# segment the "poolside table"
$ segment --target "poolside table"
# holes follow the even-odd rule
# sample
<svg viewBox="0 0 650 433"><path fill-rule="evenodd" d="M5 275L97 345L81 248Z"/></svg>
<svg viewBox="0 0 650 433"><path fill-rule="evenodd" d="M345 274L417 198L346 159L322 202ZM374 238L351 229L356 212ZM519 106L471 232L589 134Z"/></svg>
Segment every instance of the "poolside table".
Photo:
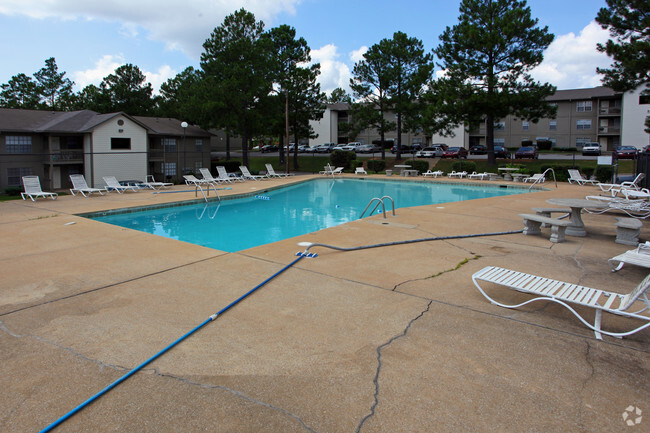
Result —
<svg viewBox="0 0 650 433"><path fill-rule="evenodd" d="M566 228L565 234L569 236L575 236L584 237L587 233L585 229L584 223L581 218L581 212L583 208L603 209L609 206L605 203L598 203L597 201L577 198L553 198L547 200L547 203L564 207L569 207L571 211L570 219L571 225Z"/></svg>
<svg viewBox="0 0 650 433"><path fill-rule="evenodd" d="M411 165L394 165L395 168L400 168L400 175L402 176L406 176L409 174L405 173L411 168Z"/></svg>
<svg viewBox="0 0 650 433"><path fill-rule="evenodd" d="M517 171L519 170L519 168L507 167L502 167L497 169L500 171L506 172L504 174L504 180L507 181L511 181L513 180L512 176L510 172Z"/></svg>

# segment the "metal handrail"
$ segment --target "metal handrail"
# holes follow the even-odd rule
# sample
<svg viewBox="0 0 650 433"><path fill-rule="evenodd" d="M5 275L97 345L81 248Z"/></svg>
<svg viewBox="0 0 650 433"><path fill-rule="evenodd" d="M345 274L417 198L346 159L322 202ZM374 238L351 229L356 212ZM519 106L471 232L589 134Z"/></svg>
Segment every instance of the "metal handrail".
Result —
<svg viewBox="0 0 650 433"><path fill-rule="evenodd" d="M392 206L392 213L395 217L395 209L394 200L389 196L384 196L380 198L376 197L370 200L370 201L364 210L359 218L362 218L372 203L376 201L377 202L374 208L370 212L370 216L376 210L379 205L383 206L382 207L382 212L385 219L386 217L386 211L385 206L384 199L390 199Z"/></svg>
<svg viewBox="0 0 650 433"><path fill-rule="evenodd" d="M529 190L530 191L535 184L539 183L544 179L547 172L550 171L553 173L553 177L556 189L558 188L556 177L553 169L552 168L548 168L543 172L542 176L530 185Z"/></svg>

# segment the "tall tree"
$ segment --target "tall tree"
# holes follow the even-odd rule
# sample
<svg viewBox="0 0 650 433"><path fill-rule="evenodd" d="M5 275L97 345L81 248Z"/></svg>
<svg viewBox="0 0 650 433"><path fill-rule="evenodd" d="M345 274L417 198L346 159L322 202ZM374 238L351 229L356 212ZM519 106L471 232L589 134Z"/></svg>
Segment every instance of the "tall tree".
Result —
<svg viewBox="0 0 650 433"><path fill-rule="evenodd" d="M40 95L37 84L32 78L22 73L10 78L8 83L1 85L0 100L0 106L6 108L32 109L36 109L40 108Z"/></svg>
<svg viewBox="0 0 650 433"><path fill-rule="evenodd" d="M608 29L612 38L608 40L606 44L598 44L598 50L605 53L615 61L610 69L597 68L597 72L603 75L603 84L617 91L628 91L645 84L644 95L650 95L650 3L646 0L607 0L608 8L601 8L595 20L605 29Z"/></svg>
<svg viewBox="0 0 650 433"><path fill-rule="evenodd" d="M108 105L104 112L122 111L130 115L146 116L152 114L154 107L154 101L152 97L153 91L152 85L146 81L146 77L138 67L131 64L126 64L117 68L114 73L105 77L100 85L101 92Z"/></svg>
<svg viewBox="0 0 650 433"><path fill-rule="evenodd" d="M422 42L416 38L411 38L402 32L396 32L389 42L389 67L392 71L391 75L393 79L389 91L396 116L397 140L398 159L402 149L401 138L402 132L412 131L420 127L420 108L418 104L427 83L430 79L434 67L431 54L425 54Z"/></svg>
<svg viewBox="0 0 650 433"><path fill-rule="evenodd" d="M156 102L157 112L161 117L172 117L188 121L191 124L196 124L208 127L209 119L200 106L201 95L203 94L203 74L201 70L196 70L192 67L188 67L184 71L169 79L160 86L160 95L154 98Z"/></svg>
<svg viewBox="0 0 650 433"><path fill-rule="evenodd" d="M35 73L34 77L38 85L39 91L44 105L52 109L65 109L69 107L73 92L72 88L74 84L69 78L65 78L65 72L59 73L55 58L51 57L45 61L45 66Z"/></svg>
<svg viewBox="0 0 650 433"><path fill-rule="evenodd" d="M546 98L555 92L555 87L547 83L543 84L533 80L529 72L543 61L543 52L553 40L554 36L548 32L548 27L537 28L538 19L531 19L531 12L525 1L511 0L461 0L459 23L452 28L448 27L440 37L441 43L434 51L440 61L439 66L444 70L444 77L430 83L429 97L433 110L429 112L428 121L440 128L463 124L473 126L484 120L486 124L486 139L489 165L495 165L494 146L494 122L510 114L536 122L542 117L554 117L556 108L546 102Z"/></svg>
<svg viewBox="0 0 650 433"><path fill-rule="evenodd" d="M205 92L202 106L210 118L210 126L223 128L230 133L239 134L242 138L242 155L244 165L248 165L248 141L257 134L264 120L260 108L272 92L272 59L269 38L261 37L264 33L264 22L256 21L254 15L243 8L225 18L223 24L215 29L203 45L204 51L201 56L201 66L205 74Z"/></svg>
<svg viewBox="0 0 650 433"><path fill-rule="evenodd" d="M350 95L343 89L339 87L333 90L328 98L327 103L333 104L338 103L348 103L348 104L352 103L352 99Z"/></svg>
<svg viewBox="0 0 650 433"><path fill-rule="evenodd" d="M298 169L297 152L297 147L299 131L305 134L310 130L309 120L320 119L324 110L322 106L326 97L320 90L320 86L316 81L320 71L320 64L305 66L311 61L310 48L304 38L296 38L296 32L294 28L287 25L281 25L270 30L266 36L271 40L274 62L274 70L273 79L277 93L283 96L283 109L285 121L284 134L288 144L290 131L292 124L295 138L294 155L294 168ZM282 160L284 150L280 148L280 155ZM289 159L287 159L287 172L289 169Z"/></svg>
<svg viewBox="0 0 650 433"><path fill-rule="evenodd" d="M384 39L371 47L363 54L363 59L355 64L353 68L353 76L350 80L350 85L356 101L351 108L352 118L351 127L353 136L360 129L367 127L375 127L380 135L382 146L381 158L385 160L385 149L383 145L385 141L385 133L394 129L395 123L386 119L386 114L392 107L390 96L391 85L393 81L392 70L389 66L390 47L388 40Z"/></svg>

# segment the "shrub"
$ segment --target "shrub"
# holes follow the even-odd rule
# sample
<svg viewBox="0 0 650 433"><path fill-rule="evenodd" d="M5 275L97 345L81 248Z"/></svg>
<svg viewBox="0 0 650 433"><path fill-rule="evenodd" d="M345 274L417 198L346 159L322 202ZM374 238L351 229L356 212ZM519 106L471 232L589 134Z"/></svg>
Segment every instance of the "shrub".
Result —
<svg viewBox="0 0 650 433"><path fill-rule="evenodd" d="M425 160L412 160L414 161L409 161L409 165L411 165L413 170L418 170L419 173L423 173L429 170L429 162Z"/></svg>
<svg viewBox="0 0 650 433"><path fill-rule="evenodd" d="M595 170L595 168L593 167L586 167L582 169L581 170L581 171L585 178L589 179L594 174Z"/></svg>
<svg viewBox="0 0 650 433"><path fill-rule="evenodd" d="M226 161L222 161L216 162L215 161L213 169L214 168L213 172L216 171L216 166L221 166L225 167L225 168L228 173L235 172L240 172L239 168L242 164L242 162L238 160L228 160Z"/></svg>
<svg viewBox="0 0 650 433"><path fill-rule="evenodd" d="M344 171L350 169L351 165L351 161L356 160L356 153L352 151L348 151L336 150L331 153L330 158L331 164L337 167L344 167Z"/></svg>
<svg viewBox="0 0 650 433"><path fill-rule="evenodd" d="M611 181L613 173L613 170L611 166L598 166L596 169L596 178L599 182L603 183L607 183Z"/></svg>
<svg viewBox="0 0 650 433"><path fill-rule="evenodd" d="M381 171L384 171L386 167L386 161L384 160L372 160L372 159L367 161L367 166L368 170L371 170L377 173Z"/></svg>
<svg viewBox="0 0 650 433"><path fill-rule="evenodd" d="M538 140L537 143L538 150L551 150L552 144L552 142L548 140Z"/></svg>
<svg viewBox="0 0 650 433"><path fill-rule="evenodd" d="M5 188L5 194L11 196L15 196L20 195L20 194L22 191L23 190L19 187L9 187Z"/></svg>
<svg viewBox="0 0 650 433"><path fill-rule="evenodd" d="M472 161L459 161L461 160L454 162L452 165L452 170L457 171L463 171L472 172L476 171L476 163Z"/></svg>
<svg viewBox="0 0 650 433"><path fill-rule="evenodd" d="M364 167L363 166L363 161L361 160L355 160L357 159L350 161L350 168Z"/></svg>

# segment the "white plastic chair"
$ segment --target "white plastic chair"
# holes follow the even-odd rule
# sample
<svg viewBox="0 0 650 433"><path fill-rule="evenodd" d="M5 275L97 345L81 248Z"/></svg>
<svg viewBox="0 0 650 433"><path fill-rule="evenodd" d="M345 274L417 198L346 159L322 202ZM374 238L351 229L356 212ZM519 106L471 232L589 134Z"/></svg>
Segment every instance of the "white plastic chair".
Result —
<svg viewBox="0 0 650 433"><path fill-rule="evenodd" d="M650 316L642 313L650 308L650 302L646 294L650 286L650 275L646 276L640 284L628 294L623 294L585 287L579 285L492 266L488 266L472 275L472 279L475 285L485 298L493 304L506 308L517 308L536 301L548 301L557 303L568 309L584 324L595 332L596 338L602 339L601 333L619 338L633 334L650 326ZM511 305L499 303L486 294L477 281L493 283L521 292L530 294L536 297L519 304ZM603 312L641 320L648 322L628 332L610 332L601 330L601 320ZM593 325L587 322L570 304L595 309L595 317ZM643 304L643 308L634 312L626 311L638 300Z"/></svg>
<svg viewBox="0 0 650 433"><path fill-rule="evenodd" d="M256 180L260 180L267 179L267 176L261 175L253 175L251 174L246 166L239 166L240 170L244 178L245 179Z"/></svg>
<svg viewBox="0 0 650 433"><path fill-rule="evenodd" d="M584 178L581 173L577 170L573 169L569 169L568 172L570 176L568 180L569 184L574 182L578 184L579 185L584 185L588 183L593 185L597 185L598 183L597 181Z"/></svg>
<svg viewBox="0 0 650 433"><path fill-rule="evenodd" d="M120 184L114 176L107 176L102 178L106 184L105 190L108 192L114 190L121 194L125 191L130 190L136 192L139 190L137 187L131 186L125 186Z"/></svg>
<svg viewBox="0 0 650 433"><path fill-rule="evenodd" d="M40 180L38 176L23 176L22 179L24 190L21 194L21 196L24 201L26 196L30 198L34 202L35 198L42 197L49 197L54 200L58 197L58 193L46 192L42 191Z"/></svg>
<svg viewBox="0 0 650 433"><path fill-rule="evenodd" d="M286 173L276 173L272 165L268 163L266 164L265 164L267 172L267 176L269 177L278 178L284 178L294 174Z"/></svg>
<svg viewBox="0 0 650 433"><path fill-rule="evenodd" d="M104 189L97 188L93 188L88 186L84 176L80 174L75 175L70 175L69 177L74 187L70 189L70 191L74 197L75 191L81 193L85 197L89 196L96 192L103 196Z"/></svg>

